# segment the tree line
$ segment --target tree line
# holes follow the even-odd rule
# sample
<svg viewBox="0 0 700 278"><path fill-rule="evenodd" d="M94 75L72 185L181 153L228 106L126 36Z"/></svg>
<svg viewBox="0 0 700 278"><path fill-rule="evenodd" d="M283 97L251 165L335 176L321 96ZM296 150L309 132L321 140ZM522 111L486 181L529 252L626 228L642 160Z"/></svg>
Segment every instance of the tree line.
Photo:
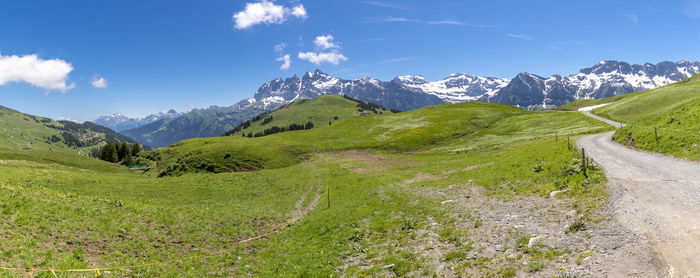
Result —
<svg viewBox="0 0 700 278"><path fill-rule="evenodd" d="M343 97L347 99L359 103L355 106L361 109L362 110L366 110L371 111L376 114L383 114L383 112L376 110L380 110L387 111L387 109L377 104L369 102L367 102L347 96L348 95L343 95ZM395 109L390 109L390 111L394 113L398 113L402 111Z"/></svg>
<svg viewBox="0 0 700 278"><path fill-rule="evenodd" d="M299 124L293 123L286 127L273 126L261 132L252 133L252 131L246 134L244 132L241 136L250 138L266 136L269 135L288 131L301 130L306 130L311 129L315 126L310 120L305 124Z"/></svg>
<svg viewBox="0 0 700 278"><path fill-rule="evenodd" d="M139 143L135 143L130 147L127 142L122 142L121 144L117 143L113 144L109 143L106 144L100 148L93 149L91 154L92 156L108 162L117 163L121 162L123 164L129 166L137 164L136 163L134 158L142 151L142 147Z"/></svg>

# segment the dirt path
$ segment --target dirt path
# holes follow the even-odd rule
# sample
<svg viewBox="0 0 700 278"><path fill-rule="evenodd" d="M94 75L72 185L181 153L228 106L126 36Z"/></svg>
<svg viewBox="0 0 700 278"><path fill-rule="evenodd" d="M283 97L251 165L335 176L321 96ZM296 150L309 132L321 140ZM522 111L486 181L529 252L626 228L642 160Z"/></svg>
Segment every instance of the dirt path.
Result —
<svg viewBox="0 0 700 278"><path fill-rule="evenodd" d="M309 191L305 193L305 195L295 203L295 210L290 213L290 216L286 223L290 224L296 222L316 207L321 197L321 193L318 191L320 190L318 186L314 186L310 188L309 187ZM304 207L304 203L307 197L312 194L314 195L314 199L310 202L308 206Z"/></svg>
<svg viewBox="0 0 700 278"><path fill-rule="evenodd" d="M612 251L602 263L610 276L621 277L700 277L700 163L683 160L667 156L634 150L611 141L613 132L586 136L578 140L577 145L585 150L587 155L603 168L609 180L610 198L610 208L613 212L613 221L618 222L637 236L642 246L626 246ZM618 127L624 125L591 114L585 110L584 114ZM653 265L638 264L651 255Z"/></svg>

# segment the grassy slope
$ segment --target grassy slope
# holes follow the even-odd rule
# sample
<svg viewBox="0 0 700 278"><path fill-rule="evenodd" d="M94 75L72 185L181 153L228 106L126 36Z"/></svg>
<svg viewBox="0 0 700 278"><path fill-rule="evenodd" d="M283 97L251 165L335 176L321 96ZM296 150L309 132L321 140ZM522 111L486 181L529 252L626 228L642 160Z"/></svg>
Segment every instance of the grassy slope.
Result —
<svg viewBox="0 0 700 278"><path fill-rule="evenodd" d="M70 147L62 142L48 142L46 138L55 135L60 137L61 133L45 125L63 126L59 122L46 118L26 114L0 106L0 160L23 160L60 165L88 170L119 173L129 173L123 167L84 156L95 146L82 148ZM92 136L104 138L106 134L89 131ZM24 150L23 147L30 147L32 150Z"/></svg>
<svg viewBox="0 0 700 278"><path fill-rule="evenodd" d="M231 137L203 138L183 141L163 150L153 151L159 153L162 161L159 165L159 170L167 168L165 173L175 175L185 172L199 171L216 172L251 170L285 167L303 161L311 153L318 151L360 149L366 149L390 151L414 151L443 141L473 133L509 116L520 115L528 112L507 105L484 103L461 103L459 104L430 106L419 110L395 114L374 115L340 120L333 125L304 131L293 131L256 138Z"/></svg>
<svg viewBox="0 0 700 278"><path fill-rule="evenodd" d="M605 109L601 108L597 111L604 113L609 110L626 110L625 103L633 103L638 101L643 102L658 102L659 99L650 98L652 93L659 91L663 92L668 89L673 91L682 85L689 84L700 80L700 73L687 79L679 81L679 82L648 91L644 91L626 94L602 99L587 99L577 100L555 108L555 110L564 111L576 111L580 108L595 105L620 101L620 102ZM679 94L669 99L662 100L661 102L665 104L670 101L671 105L675 101L681 101L688 95L681 95ZM619 121L623 121L627 118L639 117L641 115L629 115L631 114L629 110L624 112L625 115L620 115ZM612 113L608 113L610 117L617 117ZM612 108L617 106L619 108Z"/></svg>
<svg viewBox="0 0 700 278"><path fill-rule="evenodd" d="M326 95L311 99L304 99L295 101L276 110L262 117L264 119L272 116L272 121L264 125L262 120L251 122L250 126L235 134L235 136L247 135L249 133L255 134L273 126L287 127L291 124L306 124L309 120L313 123L315 128L327 126L329 122L336 122L335 117L339 120L359 116L360 114L357 102L350 100L338 95ZM387 110L377 110L381 113L392 113Z"/></svg>
<svg viewBox="0 0 700 278"><path fill-rule="evenodd" d="M60 142L56 143L47 143L46 138L55 135L60 136L60 133L44 125L44 122L60 126L58 122L45 118L24 114L14 110L0 106L0 148L15 150L20 150L24 147L30 147L33 149L46 150L51 149L52 151L77 154L81 151L87 151L87 149L74 149Z"/></svg>
<svg viewBox="0 0 700 278"><path fill-rule="evenodd" d="M700 97L677 107L667 112L640 120L633 122L629 125L617 131L613 137L614 140L620 143L650 151L663 153L668 155L695 160L700 160ZM655 136L655 127L657 132L658 140ZM700 95L699 89L696 93Z"/></svg>
<svg viewBox="0 0 700 278"><path fill-rule="evenodd" d="M632 94L612 104L593 110L595 114L618 121L628 123L627 127L617 130L613 138L617 142L650 151L696 160L700 160L700 148L692 146L700 144L700 122L698 122L700 98L700 75L696 75L686 80L656 89ZM659 138L658 143L653 132L656 127Z"/></svg>
<svg viewBox="0 0 700 278"><path fill-rule="evenodd" d="M298 162L299 153L292 153L289 166L253 172L210 174L188 174L158 179L133 175L91 172L21 161L6 161L0 164L0 238L0 265L62 269L152 263L156 265L128 270L112 270L115 276L261 276L332 276L351 257L363 255L375 259L369 268L348 267L346 275L388 275L382 265L394 264L393 272L397 275L431 276L430 270L415 272L425 267L426 257L401 250L411 244L414 230L430 227L434 221L445 231L454 231L454 218L446 213L438 200L415 194L415 190L478 186L494 198L519 198L532 195L543 196L556 189L569 188L565 196L574 200L574 208L585 214L600 204L604 178L599 170L592 169L588 180L574 170L577 153L567 150L565 139L554 140L553 134L571 132L575 135L606 130L610 127L576 113L528 112L497 104L466 103L431 107L407 113L346 119L318 129L285 133L253 139L233 137L188 140L169 150L186 153L196 151L219 153L247 151L256 157L287 155L290 147L306 152L305 161ZM560 249L545 251L529 249L518 251L522 259L490 258L476 250L477 260L456 259L446 263L457 269L475 269L487 277L528 271L522 260L539 261L547 265L574 255L573 250ZM332 208L320 207L280 234L245 245L233 245L234 241L267 231L287 219L296 202L307 192L316 192L330 187ZM375 148L386 157L375 164L351 159L335 152L321 153L315 151ZM450 236L451 248L461 250L479 228L475 223L472 228ZM156 263L191 255L212 255L171 264ZM420 175L429 175L435 178L411 183L404 182ZM458 171L472 165L487 165L471 171ZM176 154L168 154L166 149L162 154L166 161ZM513 242L522 235L509 232ZM320 204L326 204L326 195L322 193ZM14 271L2 275L21 275ZM538 164L542 171L532 171Z"/></svg>
<svg viewBox="0 0 700 278"><path fill-rule="evenodd" d="M609 103L633 96L639 92L627 94L606 98L600 99L583 99L574 101L561 106L556 107L554 110L563 111L576 111L580 108L601 104Z"/></svg>
<svg viewBox="0 0 700 278"><path fill-rule="evenodd" d="M609 105L592 110L594 114L617 121L627 123L631 123L635 121L657 116L661 114L666 113L685 103L691 102L700 98L700 82L688 82L682 81L680 82L647 91L636 93L629 96Z"/></svg>

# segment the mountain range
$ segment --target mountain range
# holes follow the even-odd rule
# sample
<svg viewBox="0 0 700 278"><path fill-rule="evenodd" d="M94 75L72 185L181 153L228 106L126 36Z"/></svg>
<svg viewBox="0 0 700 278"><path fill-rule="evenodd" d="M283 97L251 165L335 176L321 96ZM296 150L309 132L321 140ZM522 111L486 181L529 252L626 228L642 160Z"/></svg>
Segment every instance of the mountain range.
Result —
<svg viewBox="0 0 700 278"><path fill-rule="evenodd" d="M353 80L349 80L333 77L319 70L305 73L301 78L296 75L285 79L277 78L263 84L253 96L228 107L216 107L195 110L173 118L163 118L135 128L120 131L124 134L153 147L163 147L187 138L217 136L260 113L271 111L297 99L306 99L328 94L340 94L388 108L403 111L439 104L469 101L478 101L502 103L516 106L526 109L545 109L565 104L573 100L591 98L602 98L655 88L687 78L700 72L700 62L661 62L657 64L631 65L625 62L613 61L602 61L592 67L581 69L578 73L566 76L556 75L545 77L523 72L512 78L483 77L459 73L451 74L442 80L430 81L419 75L398 76L389 82L366 77Z"/></svg>
<svg viewBox="0 0 700 278"><path fill-rule="evenodd" d="M95 123L107 127L113 130L118 132L131 129L137 128L156 121L160 119L169 118L175 118L184 114L171 109L165 113L165 111L149 115L145 117L138 117L134 118L126 116L120 113L116 113L111 115L103 116L98 117L98 118L92 121Z"/></svg>

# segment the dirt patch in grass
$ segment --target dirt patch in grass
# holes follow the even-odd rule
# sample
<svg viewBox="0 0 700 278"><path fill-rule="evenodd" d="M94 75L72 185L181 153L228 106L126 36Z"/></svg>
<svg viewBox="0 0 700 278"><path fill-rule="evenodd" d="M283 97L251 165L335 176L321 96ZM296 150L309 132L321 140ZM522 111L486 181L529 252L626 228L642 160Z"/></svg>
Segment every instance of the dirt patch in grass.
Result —
<svg viewBox="0 0 700 278"><path fill-rule="evenodd" d="M489 166L493 164L493 162L489 162L489 163L474 165L467 167L463 169L456 169L444 171L443 174L446 175L455 174L453 173L468 171L484 167Z"/></svg>
<svg viewBox="0 0 700 278"><path fill-rule="evenodd" d="M341 270L353 267L361 269L380 268L380 277L393 275L391 268L381 269L383 259L402 252L416 255L421 266L406 276L465 277L561 277L565 276L604 277L608 274L601 266L599 260L608 251L631 242L627 232L615 222L608 220L609 213L604 210L583 215L583 208L578 207L576 200L560 196L550 198L538 196L507 199L490 197L484 189L467 183L453 185L446 188L422 187L405 187L417 196L430 199L445 213L441 219L425 218L404 230L394 232L398 240L387 240L386 246L381 244L364 248L384 250L369 256L363 252L349 258ZM585 227L575 232L569 230L575 222L585 223ZM418 174L413 181L432 177Z"/></svg>
<svg viewBox="0 0 700 278"><path fill-rule="evenodd" d="M405 158L395 157L388 157L365 151L343 151L341 152L330 152L323 154L329 156L335 160L348 160L352 162L352 165L346 165L342 166L353 172L360 173L369 173L381 171L393 166L402 165L417 165L418 163Z"/></svg>

